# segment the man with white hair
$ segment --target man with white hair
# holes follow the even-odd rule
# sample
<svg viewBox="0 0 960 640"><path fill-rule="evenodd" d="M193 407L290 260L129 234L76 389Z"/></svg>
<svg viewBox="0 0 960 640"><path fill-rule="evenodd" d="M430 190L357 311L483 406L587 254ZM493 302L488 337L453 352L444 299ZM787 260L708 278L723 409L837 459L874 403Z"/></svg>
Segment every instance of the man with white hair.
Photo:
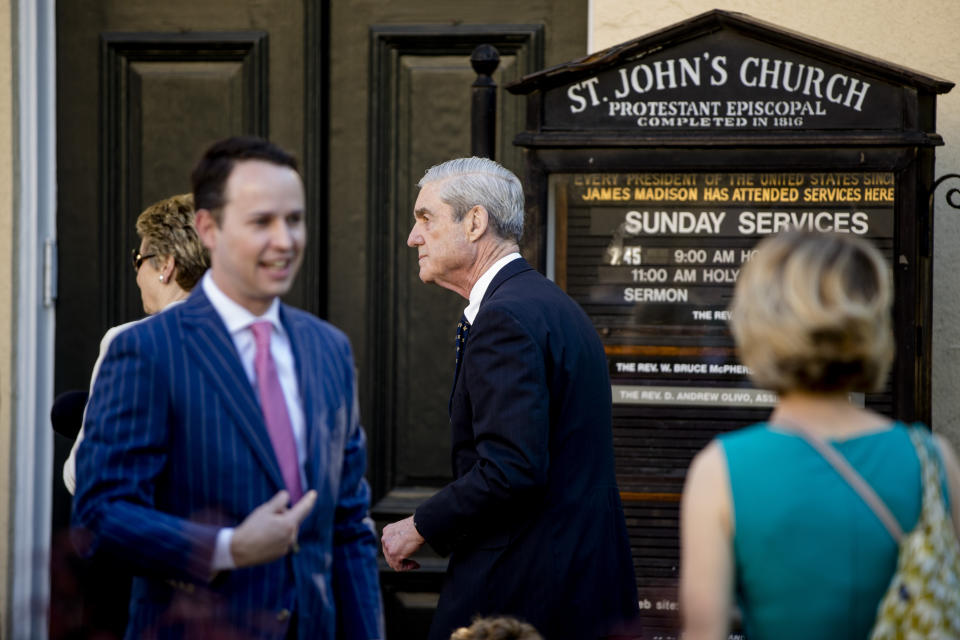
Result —
<svg viewBox="0 0 960 640"><path fill-rule="evenodd" d="M515 175L495 162L480 157L453 160L431 168L421 180L408 245L418 250L420 279L457 292L469 301L457 330L456 363L450 409L454 480L418 508L413 516L384 528L382 542L386 561L398 572L419 567L410 557L425 541L441 555L452 554L429 639L444 640L477 615L512 615L528 621L547 638L590 640L607 636L636 614L637 596L629 543L614 472L611 418L611 390L604 350L595 328L581 308L558 287L531 267L519 254L524 208L523 188Z"/></svg>

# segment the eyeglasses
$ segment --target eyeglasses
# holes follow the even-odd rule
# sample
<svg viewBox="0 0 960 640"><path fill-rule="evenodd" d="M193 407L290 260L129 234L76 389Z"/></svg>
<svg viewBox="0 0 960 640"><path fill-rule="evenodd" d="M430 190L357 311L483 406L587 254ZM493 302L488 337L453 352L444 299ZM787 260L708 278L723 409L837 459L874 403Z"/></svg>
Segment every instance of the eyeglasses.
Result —
<svg viewBox="0 0 960 640"><path fill-rule="evenodd" d="M158 254L151 254L141 255L138 249L133 249L131 252L132 265L135 273L138 273L144 261L148 259L156 256Z"/></svg>

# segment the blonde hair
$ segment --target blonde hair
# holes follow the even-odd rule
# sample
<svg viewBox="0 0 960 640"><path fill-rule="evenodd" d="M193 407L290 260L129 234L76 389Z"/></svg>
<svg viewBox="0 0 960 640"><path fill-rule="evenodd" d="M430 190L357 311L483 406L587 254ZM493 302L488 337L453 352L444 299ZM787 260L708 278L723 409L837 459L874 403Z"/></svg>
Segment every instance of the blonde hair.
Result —
<svg viewBox="0 0 960 640"><path fill-rule="evenodd" d="M191 291L209 266L209 255L200 240L194 225L195 215L192 193L173 196L152 204L139 215L136 222L136 231L145 242L147 250L156 254L151 260L153 265L159 269L160 259L173 256L176 269L175 280L184 291Z"/></svg>
<svg viewBox="0 0 960 640"><path fill-rule="evenodd" d="M541 636L532 625L510 617L503 616L487 618L476 618L470 628L462 627L454 631L449 640L542 640Z"/></svg>
<svg viewBox="0 0 960 640"><path fill-rule="evenodd" d="M846 234L791 231L767 238L758 244L756 256L743 268L737 283L731 308L730 325L742 363L752 369L751 376L757 386L783 392L799 390L821 392L877 391L882 387L893 359L894 347L891 326L892 288L890 270L878 250L866 240Z"/></svg>

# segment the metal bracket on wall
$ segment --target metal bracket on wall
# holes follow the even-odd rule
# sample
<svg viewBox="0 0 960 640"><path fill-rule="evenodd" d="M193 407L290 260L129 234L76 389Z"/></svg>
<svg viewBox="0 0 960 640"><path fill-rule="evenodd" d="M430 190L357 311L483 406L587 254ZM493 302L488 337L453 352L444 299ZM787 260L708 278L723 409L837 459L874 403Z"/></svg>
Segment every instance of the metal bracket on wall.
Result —
<svg viewBox="0 0 960 640"><path fill-rule="evenodd" d="M948 189L944 195L944 199L947 204L956 209L960 209L960 187L955 187ZM930 194L932 200L939 185L949 179L955 179L960 180L960 174L953 173L951 174L946 174L936 179L931 188Z"/></svg>
<svg viewBox="0 0 960 640"><path fill-rule="evenodd" d="M53 307L57 296L57 277L58 273L57 252L57 243L55 238L49 237L44 240L43 269L43 301L44 307L49 308Z"/></svg>

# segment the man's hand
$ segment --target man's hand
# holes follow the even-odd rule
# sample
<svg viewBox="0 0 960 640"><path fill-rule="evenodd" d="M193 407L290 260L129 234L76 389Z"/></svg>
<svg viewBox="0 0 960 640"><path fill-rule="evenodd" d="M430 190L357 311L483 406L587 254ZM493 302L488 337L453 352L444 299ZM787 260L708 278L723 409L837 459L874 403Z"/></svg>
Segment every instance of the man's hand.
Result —
<svg viewBox="0 0 960 640"><path fill-rule="evenodd" d="M287 509L289 495L287 491L279 491L275 496L252 511L234 531L230 544L230 552L237 568L267 563L285 555L296 541L299 526L312 509L318 496L315 490L310 490L294 505Z"/></svg>
<svg viewBox="0 0 960 640"><path fill-rule="evenodd" d="M425 540L419 533L414 524L413 515L403 520L388 525L384 527L381 540L384 555L390 567L397 571L405 571L419 568L419 563L408 558L413 554L424 544Z"/></svg>

